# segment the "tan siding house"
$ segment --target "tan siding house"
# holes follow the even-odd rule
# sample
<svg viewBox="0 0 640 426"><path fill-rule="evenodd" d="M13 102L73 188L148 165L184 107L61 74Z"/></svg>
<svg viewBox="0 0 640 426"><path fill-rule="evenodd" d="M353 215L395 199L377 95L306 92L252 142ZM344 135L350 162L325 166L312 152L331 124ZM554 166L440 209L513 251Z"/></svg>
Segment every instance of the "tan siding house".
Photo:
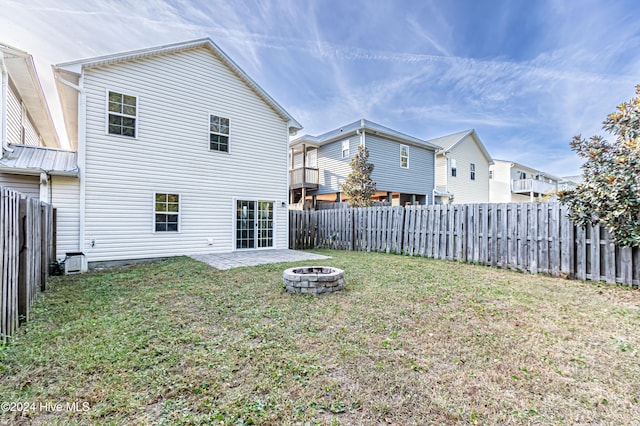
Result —
<svg viewBox="0 0 640 426"><path fill-rule="evenodd" d="M67 223L69 238L77 240L77 250L84 252L89 262L150 258L199 253L215 253L246 249L287 248L288 137L302 127L209 39L193 41L56 65L54 69L69 135L78 137L70 143L78 148L81 176L77 189L78 215ZM67 183L66 188L73 192L73 185ZM73 196L64 199L73 205Z"/></svg>
<svg viewBox="0 0 640 426"><path fill-rule="evenodd" d="M436 184L435 197L436 203L455 203L459 204L470 203L489 203L489 167L493 161L474 129L465 131L429 140L430 143L442 146L442 149L436 152L436 175L435 180Z"/></svg>

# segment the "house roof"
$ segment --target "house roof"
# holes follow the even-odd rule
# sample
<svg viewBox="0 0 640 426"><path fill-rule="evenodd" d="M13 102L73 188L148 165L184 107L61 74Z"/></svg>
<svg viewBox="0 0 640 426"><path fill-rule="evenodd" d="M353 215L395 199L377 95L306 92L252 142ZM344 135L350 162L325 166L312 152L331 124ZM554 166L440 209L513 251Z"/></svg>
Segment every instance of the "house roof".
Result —
<svg viewBox="0 0 640 426"><path fill-rule="evenodd" d="M472 137L479 148L487 160L489 164L493 164L493 160L489 153L477 134L474 129L471 129L429 140L429 142L442 146L442 150L438 153L445 153L451 151L468 137Z"/></svg>
<svg viewBox="0 0 640 426"><path fill-rule="evenodd" d="M294 147L303 144L314 146L320 146L345 137L351 136L361 130L377 135L381 135L393 140L433 150L439 150L441 147L428 141L417 138L389 128L365 119L359 120L322 134L318 136L313 136L307 134L295 139L290 142L290 147Z"/></svg>
<svg viewBox="0 0 640 426"><path fill-rule="evenodd" d="M502 160L496 159L495 162L506 163L510 163L510 167L516 167L528 171L533 174L536 174L547 177L554 180L559 181L564 180L561 178L556 176L528 166L518 163L514 161L506 160Z"/></svg>
<svg viewBox="0 0 640 426"><path fill-rule="evenodd" d="M77 85L81 74L84 69L120 63L204 47L210 50L212 54L228 67L238 78L246 84L285 121L287 122L292 135L302 129L301 125L281 106L249 76L217 45L209 38L194 40L136 50L62 63L53 66L61 102L65 111L65 122L68 132L74 136L74 141L77 141L77 114L73 114L77 109L77 93L74 89L63 83L60 78Z"/></svg>
<svg viewBox="0 0 640 426"><path fill-rule="evenodd" d="M42 143L48 147L61 147L60 143L46 100L34 63L33 57L28 53L5 44L0 44L0 51L4 57L4 61L10 79L23 102L34 126L42 139Z"/></svg>
<svg viewBox="0 0 640 426"><path fill-rule="evenodd" d="M23 145L12 145L13 152L6 152L0 161L0 171L18 174L38 175L43 172L53 175L74 176L78 176L77 157L77 153L73 151L43 147Z"/></svg>

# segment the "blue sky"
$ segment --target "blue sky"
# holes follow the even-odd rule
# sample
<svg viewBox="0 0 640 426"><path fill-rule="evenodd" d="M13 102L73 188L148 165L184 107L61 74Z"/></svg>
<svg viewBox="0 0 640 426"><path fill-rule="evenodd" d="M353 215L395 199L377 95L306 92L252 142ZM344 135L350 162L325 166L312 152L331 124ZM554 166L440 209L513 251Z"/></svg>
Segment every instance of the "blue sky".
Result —
<svg viewBox="0 0 640 426"><path fill-rule="evenodd" d="M493 158L513 160L560 176L579 173L580 160L568 149L573 134L601 134L601 121L620 103L631 98L640 79L640 2L635 0L608 1L582 0L489 0L407 1L349 0L227 1L97 0L65 1L0 0L0 41L33 54L60 134L62 125L50 64L204 37L211 38L306 128L302 132L315 135L364 118L426 140L474 127Z"/></svg>

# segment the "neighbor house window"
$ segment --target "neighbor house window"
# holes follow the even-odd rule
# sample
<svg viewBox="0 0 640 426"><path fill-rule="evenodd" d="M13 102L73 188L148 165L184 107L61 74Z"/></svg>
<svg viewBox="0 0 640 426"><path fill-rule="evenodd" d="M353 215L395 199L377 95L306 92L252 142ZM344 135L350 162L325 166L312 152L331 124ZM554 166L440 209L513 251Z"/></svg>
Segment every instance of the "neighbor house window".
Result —
<svg viewBox="0 0 640 426"><path fill-rule="evenodd" d="M349 140L343 140L342 143L342 158L345 159L349 157L350 155L349 144Z"/></svg>
<svg viewBox="0 0 640 426"><path fill-rule="evenodd" d="M210 150L225 152L229 152L229 119L213 115L210 115Z"/></svg>
<svg viewBox="0 0 640 426"><path fill-rule="evenodd" d="M451 175L452 177L456 177L457 175L457 162L455 159L451 159Z"/></svg>
<svg viewBox="0 0 640 426"><path fill-rule="evenodd" d="M470 163L470 178L471 180L475 180L476 174L475 169L475 165L474 163Z"/></svg>
<svg viewBox="0 0 640 426"><path fill-rule="evenodd" d="M117 135L135 138L137 135L137 97L112 91L108 91L108 134Z"/></svg>
<svg viewBox="0 0 640 426"><path fill-rule="evenodd" d="M155 205L154 209L155 219L155 226L154 228L156 232L177 232L179 229L180 203L180 198L179 194L161 193L155 193Z"/></svg>
<svg viewBox="0 0 640 426"><path fill-rule="evenodd" d="M493 179L493 172L491 169L489 172L489 179Z"/></svg>
<svg viewBox="0 0 640 426"><path fill-rule="evenodd" d="M403 168L409 168L409 147L405 145L401 145L400 148L400 167Z"/></svg>

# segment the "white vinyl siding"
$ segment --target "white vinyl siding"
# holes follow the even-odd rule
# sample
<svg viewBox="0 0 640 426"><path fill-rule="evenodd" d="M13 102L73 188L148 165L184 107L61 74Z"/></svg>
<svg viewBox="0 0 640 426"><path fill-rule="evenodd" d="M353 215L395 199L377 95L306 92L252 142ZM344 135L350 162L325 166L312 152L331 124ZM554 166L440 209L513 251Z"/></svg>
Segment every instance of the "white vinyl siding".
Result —
<svg viewBox="0 0 640 426"><path fill-rule="evenodd" d="M79 224L79 179L72 177L51 176L51 203L57 210L57 217L56 256L58 260L63 260L66 252L78 252Z"/></svg>
<svg viewBox="0 0 640 426"><path fill-rule="evenodd" d="M39 135L28 116L24 116L23 119L24 133L24 137L23 142L25 145L36 146L42 146L44 145L41 140Z"/></svg>
<svg viewBox="0 0 640 426"><path fill-rule="evenodd" d="M280 204L288 199L288 134L286 122L207 49L200 48L86 70L84 79L87 101L85 252L89 261L160 257L187 254L233 251L234 198L275 200L275 248L287 248L287 209ZM104 89L118 87L139 97L137 140L134 144L128 138L115 138L104 134ZM153 233L149 195L160 190L181 195L181 233L169 232ZM228 117L233 126L233 156L210 155L203 144L208 134L203 127L203 120L212 112ZM89 245L95 239L95 248Z"/></svg>
<svg viewBox="0 0 640 426"><path fill-rule="evenodd" d="M39 176L11 174L3 172L0 172L0 187L8 187L25 195L31 197L40 198L40 189Z"/></svg>
<svg viewBox="0 0 640 426"><path fill-rule="evenodd" d="M33 146L44 146L39 133L31 119L29 114L14 88L11 83L8 88L7 109L7 144L21 144Z"/></svg>
<svg viewBox="0 0 640 426"><path fill-rule="evenodd" d="M450 155L450 164L453 171L454 166L457 170L455 178L451 173L448 181L449 191L454 197L453 202L457 204L474 203L485 203L489 202L489 162L472 135L468 135L465 139L451 149ZM471 179L472 173L472 163L474 168L474 180Z"/></svg>
<svg viewBox="0 0 640 426"><path fill-rule="evenodd" d="M13 89L9 86L7 103L8 105L7 114L7 142L10 144L22 144L22 107L21 102Z"/></svg>

